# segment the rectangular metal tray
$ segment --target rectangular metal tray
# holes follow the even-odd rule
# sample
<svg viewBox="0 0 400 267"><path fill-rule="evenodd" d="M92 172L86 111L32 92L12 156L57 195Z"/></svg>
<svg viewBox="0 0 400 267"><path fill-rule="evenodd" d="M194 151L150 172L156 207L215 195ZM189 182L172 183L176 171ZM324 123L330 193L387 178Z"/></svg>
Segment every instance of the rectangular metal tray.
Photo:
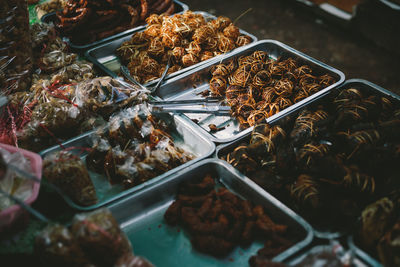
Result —
<svg viewBox="0 0 400 267"><path fill-rule="evenodd" d="M313 235L311 226L296 214L263 190L248 178L242 178L235 169L224 161L213 159L206 159L176 173L171 177L140 192L114 204L109 207L115 217L130 240L135 254L146 257L156 266L248 266L248 259L253 255L264 245L260 242L255 242L249 247L245 249L238 247L229 255L225 258L219 259L194 251L191 246L190 241L185 231L167 225L163 219L164 212L174 200L180 183L202 177L207 174L211 174L220 183L239 196L264 206L268 214L275 222L288 224L291 230L299 235L299 242L273 259L277 261L282 261L299 251L312 242Z"/></svg>
<svg viewBox="0 0 400 267"><path fill-rule="evenodd" d="M342 90L347 89L353 87L357 88L361 90L366 90L375 92L380 95L384 95L400 103L400 97L395 94L372 83L368 81L360 79L350 79L352 80L347 80L344 84L335 90ZM215 154L216 157L219 158L226 155L231 152L241 143L248 143L250 138L251 132L250 132L238 139L230 143L224 144L217 146ZM345 233L333 231L330 231L319 229L316 226L312 225L314 230L315 235L319 238L327 239L331 239L338 238L344 235ZM280 120L300 110L292 110L283 116L270 121L268 122L272 125L279 124ZM324 101L328 94L327 94L322 97L318 99L315 99L307 103L305 107L308 105L317 105ZM243 174L239 174L244 178L247 177Z"/></svg>
<svg viewBox="0 0 400 267"><path fill-rule="evenodd" d="M73 43L68 39L70 38L64 37L63 39L74 51L79 52L84 52L89 49L96 46L110 41L125 35L133 33L137 31L143 30L145 29L145 25L141 25L125 31L91 43L83 45L77 45ZM189 9L188 5L177 0L173 0L175 4L176 8L176 12L173 14L184 12L188 10L190 10ZM45 15L41 18L41 21L45 23L55 22L56 18L56 12L52 12Z"/></svg>
<svg viewBox="0 0 400 267"><path fill-rule="evenodd" d="M215 152L215 144L210 141L204 136L191 127L187 122L178 116L165 115L160 117L164 121L173 123L176 125L176 129L170 134L174 139L174 143L179 147L184 149L188 152L192 153L195 157L194 159L151 179L144 183L136 186L126 190L125 191L122 185L110 185L110 184L105 176L91 171L89 173L95 187L98 201L95 205L85 207L65 199L68 204L74 208L80 210L92 210L108 204L116 200L139 191L168 177L178 171L192 164L210 156ZM91 139L91 135L96 131L91 131L68 141L62 144L65 148L71 147L84 148L91 147L90 143ZM61 146L54 146L39 153L44 158L45 156L54 152L62 150ZM79 155L84 162L88 153L83 153Z"/></svg>
<svg viewBox="0 0 400 267"><path fill-rule="evenodd" d="M211 77L210 70L213 66L239 56L243 55L247 55L254 51L259 50L268 52L273 59L289 57L297 59L301 62L309 65L312 69L318 73L326 73L331 75L338 81L328 87L323 89L318 92L295 104L268 118L268 121L284 115L292 110L297 109L323 95L343 82L345 77L342 72L327 65L296 50L278 41L272 40L262 40L244 47L239 48L234 52L224 56L222 59L217 59L165 82L158 90L157 95L164 100L173 100L196 99L202 98L200 93L209 89L209 81ZM199 130L207 134L212 141L219 143L225 143L233 141L251 132L253 127L243 130L240 129L238 121L234 118L230 116L219 116L204 114L185 114L189 119L198 120L192 124L197 124ZM226 127L218 132L211 132L208 126L210 124L215 124L218 128Z"/></svg>
<svg viewBox="0 0 400 267"><path fill-rule="evenodd" d="M304 252L290 260L284 262L289 266L298 266L304 258L311 254L319 253L324 252L332 252L332 247L331 245L321 244L322 245L317 245ZM353 258L353 264L350 266L356 267L377 266L372 263L366 259L357 255Z"/></svg>
<svg viewBox="0 0 400 267"><path fill-rule="evenodd" d="M367 253L356 245L354 241L353 236L349 236L347 240L348 245L354 252L358 257L362 258L372 266L377 267L379 267L384 266L381 263Z"/></svg>
<svg viewBox="0 0 400 267"><path fill-rule="evenodd" d="M143 31L145 30L145 26L134 31L128 33L122 34L117 38L113 38L113 41L108 42L104 44L98 46L89 50L85 54L86 58L108 75L113 77L117 77L120 69L121 64L119 59L115 53L116 49L120 47L122 43L130 39L133 33ZM167 75L165 79L169 79L183 73L196 68L213 60L222 58L223 54L204 61L203 61L175 72ZM203 15L207 21L212 20L217 18L213 15L206 12L199 11L195 11L194 13ZM253 42L257 42L257 37L245 31L240 29L240 33L250 36ZM144 85L148 86L156 84L159 79L156 79ZM237 48L226 54L229 54L236 50L241 48Z"/></svg>

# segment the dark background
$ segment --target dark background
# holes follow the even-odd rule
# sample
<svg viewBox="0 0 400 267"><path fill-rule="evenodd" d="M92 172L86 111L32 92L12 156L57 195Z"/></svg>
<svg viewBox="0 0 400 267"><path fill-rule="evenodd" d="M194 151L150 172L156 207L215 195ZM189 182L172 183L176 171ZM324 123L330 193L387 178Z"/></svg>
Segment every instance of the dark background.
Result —
<svg viewBox="0 0 400 267"><path fill-rule="evenodd" d="M197 11L205 11L218 16L223 15L234 20L250 8L252 9L236 22L237 26L257 36L259 40L266 39L272 39L280 41L345 73L346 79L355 78L360 78L368 80L400 95L400 57L397 50L394 51L380 46L378 42L385 44L390 42L395 31L384 31L391 22L381 22L388 16L382 12L375 12L379 9L372 8L370 17L368 13L365 20L372 25L376 25L376 29L366 30L367 34L375 35L375 40L371 39L359 30L337 22L324 16L319 15L293 0L185 0L184 2L189 5L190 10ZM383 32L384 36L377 37L373 30L378 33ZM400 29L398 29L396 36L400 36ZM396 18L400 21L400 15Z"/></svg>

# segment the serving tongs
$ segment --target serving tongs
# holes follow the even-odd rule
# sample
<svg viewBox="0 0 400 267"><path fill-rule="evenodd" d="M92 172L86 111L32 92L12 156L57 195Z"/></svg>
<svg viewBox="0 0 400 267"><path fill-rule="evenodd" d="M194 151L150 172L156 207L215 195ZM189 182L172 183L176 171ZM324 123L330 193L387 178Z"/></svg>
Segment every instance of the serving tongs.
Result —
<svg viewBox="0 0 400 267"><path fill-rule="evenodd" d="M151 94L155 93L161 85L165 78L171 64L170 59L171 58L169 58L165 69L157 83L153 88L148 88L134 79L130 74L130 72L128 68L126 66L122 65L120 66L120 70L123 76L131 82L139 87L144 90L149 90Z"/></svg>
<svg viewBox="0 0 400 267"><path fill-rule="evenodd" d="M223 105L223 100L220 98L209 97L211 98L188 100L184 100L162 101L149 101L150 106L153 112L168 113L203 113L212 114L216 116L229 116L231 110L229 106Z"/></svg>
<svg viewBox="0 0 400 267"><path fill-rule="evenodd" d="M221 98L216 98L213 97L204 99L185 100L163 101L154 101L156 100L149 101L150 106L152 111L158 113L205 113L212 114L218 116L225 116L230 115L230 107L226 106L222 104ZM134 79L130 74L129 69L125 66L121 65L120 69L123 76L131 82L144 90L149 90L152 94L156 92L161 85L166 76L167 73L170 66L170 58L162 75L157 83L153 88L149 89Z"/></svg>

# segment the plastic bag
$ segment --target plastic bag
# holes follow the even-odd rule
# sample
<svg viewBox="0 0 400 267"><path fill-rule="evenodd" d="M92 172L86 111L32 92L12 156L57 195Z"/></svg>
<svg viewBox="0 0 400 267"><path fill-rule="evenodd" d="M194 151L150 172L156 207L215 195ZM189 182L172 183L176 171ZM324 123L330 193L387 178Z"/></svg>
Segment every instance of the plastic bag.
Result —
<svg viewBox="0 0 400 267"><path fill-rule="evenodd" d="M84 81L76 85L75 95L76 95L75 103L79 106L89 110L106 118L107 118L116 110L129 105L131 106L137 104L145 102L148 98L150 91L141 89L137 86L134 86L120 80L106 76Z"/></svg>
<svg viewBox="0 0 400 267"><path fill-rule="evenodd" d="M21 201L25 201L31 196L33 188L34 181L22 177L14 171L9 169L5 170L7 164L11 164L15 167L25 172L29 173L33 172L30 162L20 152L12 153L4 149L0 148L0 155L5 165L2 166L2 172L0 169L0 189L5 192L21 200ZM4 210L10 206L14 205L14 201L2 194L0 194L0 211Z"/></svg>
<svg viewBox="0 0 400 267"><path fill-rule="evenodd" d="M88 206L95 204L97 200L96 192L92 181L84 164L78 156L71 153L71 152L63 150L46 156L43 165L43 175L48 181L57 186L75 202L79 204L79 205Z"/></svg>
<svg viewBox="0 0 400 267"><path fill-rule="evenodd" d="M111 266L123 255L127 253L132 253L132 248L129 241L119 227L117 222L108 209L100 209L90 213L78 214L74 217L71 228L74 236L82 248L92 261L94 263L104 266Z"/></svg>
<svg viewBox="0 0 400 267"><path fill-rule="evenodd" d="M26 0L12 0L8 1L2 1L2 6L0 9L0 18L3 18L0 22L0 76L3 76L0 80L0 90L8 94L11 92L26 90L30 87L30 75L32 71L32 56L31 41L29 27L29 20Z"/></svg>
<svg viewBox="0 0 400 267"><path fill-rule="evenodd" d="M109 180L111 184L123 184L125 188L129 188L145 182L150 179L155 177L192 159L194 156L175 145L172 137L168 133L173 126L169 125L163 120L150 114L147 104L142 104L122 111L111 118L106 126L98 130L93 136L93 146L91 151L86 158L87 165L96 172L105 174Z"/></svg>
<svg viewBox="0 0 400 267"><path fill-rule="evenodd" d="M72 224L70 228L57 224L48 226L42 232L37 235L35 242L35 253L46 266L113 266L117 262L126 262L133 257L131 244L108 209L104 208L87 213L76 214L72 221ZM145 267L153 265L150 264L141 266ZM133 266L131 265L120 265L123 266Z"/></svg>

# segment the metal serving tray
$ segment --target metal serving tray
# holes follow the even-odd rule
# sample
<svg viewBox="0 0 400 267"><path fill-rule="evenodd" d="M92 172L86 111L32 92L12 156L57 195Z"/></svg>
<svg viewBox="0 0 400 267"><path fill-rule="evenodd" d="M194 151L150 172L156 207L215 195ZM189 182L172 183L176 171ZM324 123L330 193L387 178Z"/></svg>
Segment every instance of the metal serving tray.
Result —
<svg viewBox="0 0 400 267"><path fill-rule="evenodd" d="M78 52L84 52L89 49L96 46L115 39L125 35L133 33L137 31L144 30L146 26L142 25L141 25L122 32L94 42L92 43L87 44L83 45L78 45L73 43L66 37L63 38L66 43L74 50ZM173 0L175 4L176 10L174 14L187 11L189 9L188 5L185 4L180 1L176 0ZM55 22L56 18L56 12L52 12L45 15L41 18L41 21L45 23Z"/></svg>
<svg viewBox="0 0 400 267"><path fill-rule="evenodd" d="M286 263L290 266L298 266L308 255L313 254L325 252L332 252L332 246L330 245L316 245L307 251L298 256L291 260L284 263ZM356 255L353 259L352 265L350 266L357 267L376 266L364 258L359 256L360 255Z"/></svg>
<svg viewBox="0 0 400 267"><path fill-rule="evenodd" d="M387 96L396 101L400 106L400 96L377 85L368 81L360 79L352 79L345 82L342 87L344 88L354 87L365 90L374 91L378 94ZM376 259L360 248L361 247L357 244L357 240L351 235L348 239L348 244L350 248L354 249L355 253L359 256L365 259L373 266L382 266L382 264Z"/></svg>
<svg viewBox="0 0 400 267"><path fill-rule="evenodd" d="M121 46L122 43L130 39L133 33L143 31L145 30L145 26L134 31L128 33L122 34L117 38L113 38L114 40L96 47L89 50L85 53L86 58L92 62L104 72L108 75L113 77L117 77L119 72L121 63L115 52L117 48ZM202 65L212 61L215 59L220 59L224 55L220 55L215 57L198 63L175 72L167 75L165 79L169 79L183 73L196 68ZM212 20L218 18L213 15L206 12L199 11L195 11L194 13L203 15L207 21ZM240 29L240 33L250 36L253 42L257 42L257 37L245 31ZM152 85L156 84L159 79L157 79L145 84L148 85ZM237 48L226 54L233 53L231 52L241 48Z"/></svg>
<svg viewBox="0 0 400 267"><path fill-rule="evenodd" d="M359 79L352 79L346 81L343 85L334 90L342 90L353 87L357 88L361 90L366 90L376 92L377 94L384 95L400 103L400 97L393 93L365 80ZM217 146L215 154L217 158L221 158L234 150L239 144L244 143L248 143L250 138L251 133L249 131L247 134L236 140L230 143ZM314 225L313 226L315 235L319 238L328 239L332 239L340 237L344 235L345 233L335 231L335 230L324 229L320 229ZM272 125L279 124L280 120L300 110L292 110L281 117L268 121ZM326 94L321 98L312 100L308 102L306 106L311 105L316 105L324 101L328 94ZM243 174L241 174L242 179L243 178L247 177Z"/></svg>
<svg viewBox="0 0 400 267"><path fill-rule="evenodd" d="M356 245L354 240L353 236L349 236L347 240L348 244L348 245L354 252L358 257L362 258L372 266L379 267L383 266L382 264L377 261L377 260L361 249Z"/></svg>
<svg viewBox="0 0 400 267"><path fill-rule="evenodd" d="M267 120L271 120L284 115L292 110L297 109L323 95L343 82L345 78L344 74L340 71L329 66L298 51L278 41L272 40L262 40L244 47L239 48L234 52L224 56L222 59L216 59L202 66L185 73L167 81L159 88L157 95L164 100L173 100L196 99L203 98L200 93L209 89L209 82L211 78L210 69L219 63L228 61L233 58L243 55L247 55L257 50L267 51L272 59L291 57L297 59L301 62L309 65L318 74L326 73L332 75L337 81L337 82L297 103L272 116ZM251 132L253 127L243 130L240 129L238 121L234 118L230 116L218 116L203 114L185 114L189 119L198 121L192 123L197 125L200 131L208 135L211 140L218 143L225 143L233 141ZM219 128L224 126L224 129L212 133L207 125L214 124Z"/></svg>
<svg viewBox="0 0 400 267"><path fill-rule="evenodd" d="M95 187L98 200L97 204L90 206L82 206L67 199L65 199L68 204L74 208L80 210L92 210L108 204L118 199L139 191L148 186L156 183L162 180L180 170L194 163L212 155L215 149L215 145L204 136L191 127L187 122L178 116L172 116L164 114L164 116L160 116L160 118L168 123L175 123L176 129L171 133L170 133L174 140L175 145L186 150L188 152L194 154L195 158L163 174L153 178L142 184L136 186L126 190L125 191L122 185L110 185L110 184L104 175L93 172L89 170L89 174ZM61 144L66 148L70 147L83 148L91 148L91 137L96 131L91 131ZM39 153L44 158L45 156L54 152L62 150L61 146L54 146ZM86 152L79 155L84 162L88 152Z"/></svg>
<svg viewBox="0 0 400 267"><path fill-rule="evenodd" d="M217 159L206 159L176 173L169 178L162 181L114 204L109 207L115 217L120 223L121 227L131 241L135 254L146 257L156 266L247 266L250 256L254 255L264 245L260 242L255 242L249 247L245 249L238 247L226 258L220 259L196 252L192 248L187 234L178 228L167 225L163 219L163 215L176 196L178 187L181 182L202 177L207 174L211 174L218 180L217 184L221 184L242 197L264 206L268 214L274 221L287 224L292 231L299 235L299 242L273 259L277 261L282 261L299 251L312 242L313 235L311 226L296 214L263 190L248 178L242 178L234 168L225 162Z"/></svg>

